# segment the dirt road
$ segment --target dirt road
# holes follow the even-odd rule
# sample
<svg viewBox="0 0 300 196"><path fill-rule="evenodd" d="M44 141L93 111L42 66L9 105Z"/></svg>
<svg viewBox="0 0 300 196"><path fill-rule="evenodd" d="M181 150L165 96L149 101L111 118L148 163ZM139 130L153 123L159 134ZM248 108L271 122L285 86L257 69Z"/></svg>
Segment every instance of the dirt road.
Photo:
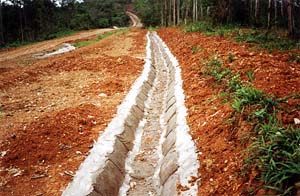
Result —
<svg viewBox="0 0 300 196"><path fill-rule="evenodd" d="M130 11L126 11L126 13L130 18L132 22L132 27L136 27L140 28L144 26L143 25L139 17L132 12Z"/></svg>
<svg viewBox="0 0 300 196"><path fill-rule="evenodd" d="M71 43L71 44L76 42L85 40L90 39L109 31L113 31L115 29L106 28L108 29L100 29L85 31L80 32L76 33L73 35L51 40L35 43L31 45L13 49L9 49L8 51L1 51L0 54L0 68L1 68L5 67L3 65L7 66L8 65L3 62L5 61L14 60L18 58L22 58L23 59L32 55L35 54L47 51L50 51L57 48L60 44L65 43Z"/></svg>

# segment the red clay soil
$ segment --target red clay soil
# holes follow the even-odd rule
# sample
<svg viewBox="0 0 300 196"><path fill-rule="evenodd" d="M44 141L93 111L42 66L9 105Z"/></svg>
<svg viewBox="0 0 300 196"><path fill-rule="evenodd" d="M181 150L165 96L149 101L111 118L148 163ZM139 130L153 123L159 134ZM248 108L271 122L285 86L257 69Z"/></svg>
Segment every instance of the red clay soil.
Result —
<svg viewBox="0 0 300 196"><path fill-rule="evenodd" d="M182 68L182 75L184 82L184 88L189 115L187 120L191 129L191 133L199 152L200 169L199 170L199 196L231 195L251 195L252 192L259 196L265 193L260 188L259 183L254 179L258 176L256 171L247 171L249 174L243 177L241 172L242 164L245 157L244 152L248 145L248 140L252 127L241 117L234 117L234 111L229 103L224 102L220 93L224 92L224 84L216 84L212 77L204 77L201 71L205 62L215 56L217 56L222 59L223 65L241 74L242 79L246 79L246 72L253 70L255 75L253 83L256 87L277 98L300 93L300 65L296 63L289 63L288 60L292 57L288 54L270 54L264 51L251 51L246 44L234 43L223 38L206 36L200 33L185 33L176 28L166 28L158 31L159 34L170 48L172 52L178 59ZM295 111L288 115L286 113L283 118L284 124L292 124L294 118L300 118L300 111ZM300 103L299 99L295 100L290 100L286 106L291 108ZM229 56L233 56L236 60L231 63L229 61ZM198 51L193 50L197 47Z"/></svg>
<svg viewBox="0 0 300 196"><path fill-rule="evenodd" d="M1 161L0 170L0 195L60 195L70 181L81 163L87 155L93 143L111 120L116 112L117 106L121 103L131 86L142 70L144 62L139 58L145 56L146 31L136 30L120 32L89 46L80 48L72 52L40 60L31 59L27 61L17 58L13 61L2 61L0 67L0 142Z"/></svg>

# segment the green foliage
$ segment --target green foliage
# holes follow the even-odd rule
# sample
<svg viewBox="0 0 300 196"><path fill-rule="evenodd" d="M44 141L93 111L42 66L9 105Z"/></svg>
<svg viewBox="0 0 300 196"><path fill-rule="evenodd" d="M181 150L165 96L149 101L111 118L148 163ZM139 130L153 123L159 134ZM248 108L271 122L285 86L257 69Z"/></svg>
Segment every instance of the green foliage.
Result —
<svg viewBox="0 0 300 196"><path fill-rule="evenodd" d="M247 82L243 83L240 78L240 74L233 74L230 70L226 77L221 77L224 68L220 59L215 57L206 63L206 67L205 71L206 75L211 75L222 80L226 80L228 90L221 93L218 95L226 102L231 99L231 105L235 110L237 112L247 116L249 121L255 128L251 138L254 138L248 153L248 156L244 162L243 176L249 168L255 166L260 172L260 179L265 184L264 188L273 190L282 195L295 195L295 183L299 182L300 176L300 128L295 128L283 126L281 122L277 120L277 111L283 109L279 103L283 103L292 98L296 99L300 97L299 95L291 95L280 99L276 99L270 95L266 95L263 91L259 90L252 86ZM247 74L250 81L254 80L254 72L250 70ZM245 191L255 194L254 190L250 189Z"/></svg>
<svg viewBox="0 0 300 196"><path fill-rule="evenodd" d="M293 62L300 63L300 54L296 53L292 53L290 58L289 61L289 62Z"/></svg>
<svg viewBox="0 0 300 196"><path fill-rule="evenodd" d="M74 46L77 48L83 47L91 44L96 42L96 40L87 40L89 41L84 41L75 43Z"/></svg>
<svg viewBox="0 0 300 196"><path fill-rule="evenodd" d="M229 63L231 63L235 61L235 58L233 54L231 53L230 52L228 59Z"/></svg>
<svg viewBox="0 0 300 196"><path fill-rule="evenodd" d="M234 37L234 41L240 42L253 43L257 45L253 46L257 49L267 49L271 52L274 50L288 50L295 49L297 46L294 40L288 39L290 38L282 37L280 36L275 33L268 34L268 36L267 37L266 33L261 30L251 30L253 31L245 32L241 32Z"/></svg>
<svg viewBox="0 0 300 196"><path fill-rule="evenodd" d="M193 23L191 24L186 26L185 31L188 32L200 32L206 35L211 36L215 36L226 37L230 35L238 30L238 27L233 25L220 25L222 24L214 25L213 23L206 21L199 21L201 22Z"/></svg>
<svg viewBox="0 0 300 196"><path fill-rule="evenodd" d="M238 74L236 74L232 76L228 79L227 83L227 87L228 85L229 90L234 91L232 92L236 91L241 88L241 82L240 75Z"/></svg>
<svg viewBox="0 0 300 196"><path fill-rule="evenodd" d="M261 178L266 184L265 188L276 190L278 192L283 195L290 195L295 194L294 187L295 183L299 182L300 176L300 128L295 128L289 127L285 128L281 123L277 121L275 115L270 115L268 120L264 123L262 123L258 129L258 136L255 141L252 145L251 156L252 161L262 170Z"/></svg>
<svg viewBox="0 0 300 196"><path fill-rule="evenodd" d="M244 111L244 109L247 105L248 106L255 104L258 104L262 102L264 98L264 95L262 91L257 90L257 89L250 86L246 86L248 87L243 87L239 88L234 92L233 97L234 97L233 101L232 106L235 110L239 112Z"/></svg>
<svg viewBox="0 0 300 196"><path fill-rule="evenodd" d="M84 41L75 43L74 46L78 48L81 47L83 47L94 43L100 40L108 37L114 34L116 32L107 32L109 33L105 33L103 34L98 36L96 39L92 40Z"/></svg>
<svg viewBox="0 0 300 196"><path fill-rule="evenodd" d="M220 94L219 92L219 96L223 101L223 103L227 103L228 102L229 94L226 92L221 92Z"/></svg>
<svg viewBox="0 0 300 196"><path fill-rule="evenodd" d="M216 81L219 82L224 78L232 72L229 69L222 66L222 62L219 58L215 57L214 58L206 63L206 65L205 69L203 73L204 75L208 75L213 76Z"/></svg>
<svg viewBox="0 0 300 196"><path fill-rule="evenodd" d="M207 34L211 34L215 32L215 30L212 24L213 23L208 22L204 21L206 22L201 22L193 23L187 26L186 27L186 32L201 32Z"/></svg>
<svg viewBox="0 0 300 196"><path fill-rule="evenodd" d="M192 46L191 49L192 50L192 54L196 54L199 50L202 50L202 47L200 46Z"/></svg>
<svg viewBox="0 0 300 196"><path fill-rule="evenodd" d="M136 10L138 15L140 16L142 21L145 26L156 26L160 25L161 20L160 17L161 2L153 0L135 0L134 3L135 10Z"/></svg>
<svg viewBox="0 0 300 196"><path fill-rule="evenodd" d="M251 83L254 79L254 73L255 75L254 70L250 70L252 71L247 71L246 74L248 78L248 79Z"/></svg>
<svg viewBox="0 0 300 196"><path fill-rule="evenodd" d="M267 49L271 52L274 50L289 50L298 48L297 42L289 38L281 36L275 32L269 33L262 29L261 30L257 29L252 30L243 32L239 25L225 24L227 25L218 24L214 25L213 23L206 21L202 21L190 24L186 26L185 31L188 32L200 32L204 34L209 36L213 36L228 37L232 35L234 41L241 42L250 43L255 44L253 48L258 50L263 49ZM298 61L300 62L296 56L295 56ZM235 59L230 59L233 60Z"/></svg>
<svg viewBox="0 0 300 196"><path fill-rule="evenodd" d="M55 0L53 1L31 1L28 0L24 1L12 1L8 5L8 1L2 2L2 10L1 14L3 23L2 29L4 29L3 34L3 40L0 36L0 47L14 47L37 41L51 39L71 34L76 31L90 29L115 26L127 26L129 22L129 18L125 13L124 8L128 1L126 0L87 0L79 2L71 0L69 1L64 0L59 2Z"/></svg>
<svg viewBox="0 0 300 196"><path fill-rule="evenodd" d="M150 26L146 28L150 31L155 31L159 29L159 27L157 26Z"/></svg>
<svg viewBox="0 0 300 196"><path fill-rule="evenodd" d="M0 104L0 118L4 116L4 112Z"/></svg>

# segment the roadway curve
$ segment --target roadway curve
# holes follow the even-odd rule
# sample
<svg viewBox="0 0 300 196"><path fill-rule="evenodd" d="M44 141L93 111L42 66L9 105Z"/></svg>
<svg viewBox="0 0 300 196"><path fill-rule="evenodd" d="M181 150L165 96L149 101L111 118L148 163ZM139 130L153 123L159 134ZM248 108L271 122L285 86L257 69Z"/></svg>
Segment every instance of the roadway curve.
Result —
<svg viewBox="0 0 300 196"><path fill-rule="evenodd" d="M132 27L143 27L143 25L140 19L140 18L130 11L126 11L126 13L130 18L132 22Z"/></svg>

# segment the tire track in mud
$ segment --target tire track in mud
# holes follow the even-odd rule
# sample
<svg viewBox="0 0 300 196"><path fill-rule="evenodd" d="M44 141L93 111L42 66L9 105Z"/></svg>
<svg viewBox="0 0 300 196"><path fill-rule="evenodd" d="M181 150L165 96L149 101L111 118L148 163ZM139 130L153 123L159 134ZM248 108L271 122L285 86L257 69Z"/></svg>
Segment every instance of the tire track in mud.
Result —
<svg viewBox="0 0 300 196"><path fill-rule="evenodd" d="M116 116L108 126L103 134L99 138L87 159L83 162L72 183L68 186L63 195L128 195L132 196L147 195L197 195L197 187L195 180L199 166L195 149L185 118L187 114L184 104L184 96L182 88L181 72L177 61L163 42L156 33L148 33L147 56L144 70L142 74L133 85L129 93L119 108Z"/></svg>

